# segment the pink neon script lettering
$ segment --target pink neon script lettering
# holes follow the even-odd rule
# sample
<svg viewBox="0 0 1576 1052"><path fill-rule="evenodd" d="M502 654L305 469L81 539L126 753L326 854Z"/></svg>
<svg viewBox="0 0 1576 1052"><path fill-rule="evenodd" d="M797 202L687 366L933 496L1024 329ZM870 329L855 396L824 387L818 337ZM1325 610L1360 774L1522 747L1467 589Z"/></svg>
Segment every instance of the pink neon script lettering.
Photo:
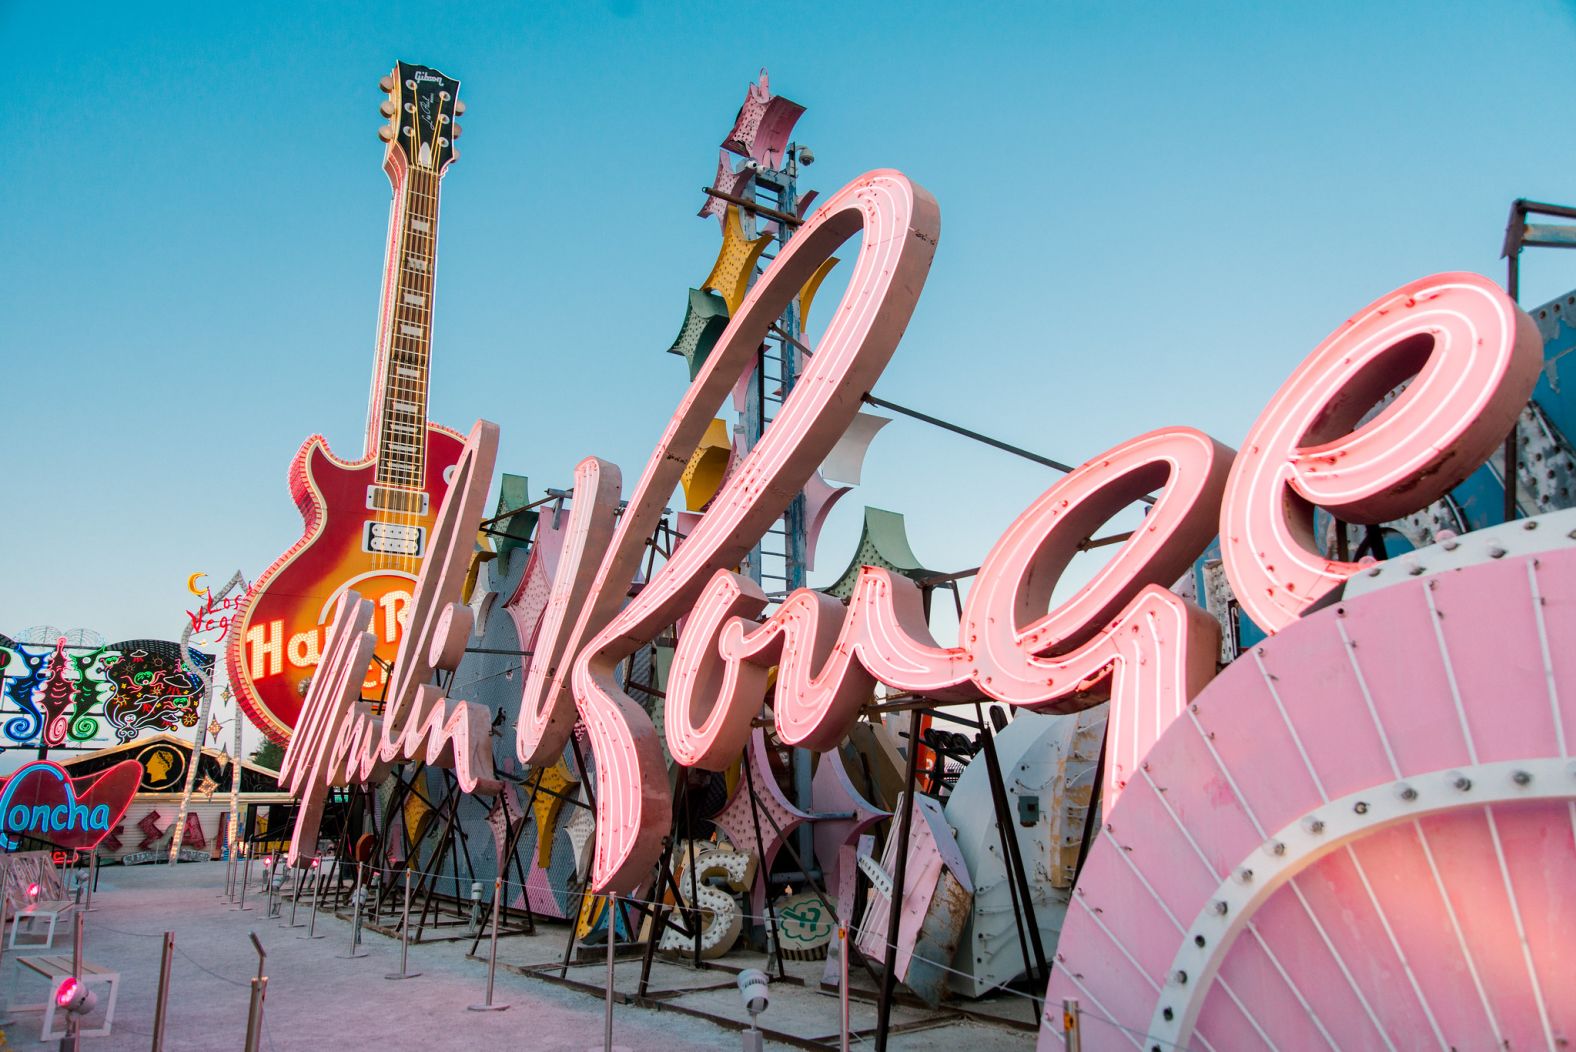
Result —
<svg viewBox="0 0 1576 1052"><path fill-rule="evenodd" d="M1250 431L1228 481L1220 529L1224 567L1240 603L1255 623L1272 633L1284 627L1357 570L1357 565L1320 557L1313 541L1313 508L1320 505L1345 522L1375 524L1405 516L1435 502L1485 461L1508 433L1531 393L1542 364L1542 341L1534 322L1490 280L1470 273L1444 273L1417 280L1370 304L1319 345L1273 396ZM1409 386L1376 417L1358 426L1359 419L1386 393L1414 376Z"/></svg>
<svg viewBox="0 0 1576 1052"><path fill-rule="evenodd" d="M573 647L572 688L607 788L597 793L598 829L592 879L597 888L632 888L645 879L658 856L670 806L664 763L652 724L638 703L621 690L614 675L617 663L683 614L712 572L737 564L810 477L858 412L861 397L873 384L898 344L922 287L939 234L939 211L931 197L898 172L872 171L845 187L810 217L741 306L681 402L637 484L584 602L571 641L589 639L584 647ZM751 366L769 327L820 264L856 233L864 232L848 285L805 372L772 425L712 502L712 508L668 562L627 606L619 608L636 573L644 539L654 528L695 446L738 380Z"/></svg>
<svg viewBox="0 0 1576 1052"><path fill-rule="evenodd" d="M778 667L773 714L783 741L823 750L845 738L876 681L940 701L986 697L1038 710L1075 711L1112 696L1113 749L1124 759L1108 770L1108 791L1118 794L1132 765L1214 671L1215 622L1162 587L1181 575L1210 538L1232 453L1198 431L1176 427L1140 436L1096 458L1047 490L1007 531L986 559L962 614L959 647L942 648L930 637L915 584L874 567L863 567L846 613L836 599L808 590L795 591L763 625L753 622L767 604L758 584L723 570L708 583L680 637L667 690L666 732L670 750L683 763L720 770L738 754L772 665ZM1140 527L1098 574L1066 602L1045 614L1056 580L1086 538L1123 508L1157 487L1161 494Z"/></svg>

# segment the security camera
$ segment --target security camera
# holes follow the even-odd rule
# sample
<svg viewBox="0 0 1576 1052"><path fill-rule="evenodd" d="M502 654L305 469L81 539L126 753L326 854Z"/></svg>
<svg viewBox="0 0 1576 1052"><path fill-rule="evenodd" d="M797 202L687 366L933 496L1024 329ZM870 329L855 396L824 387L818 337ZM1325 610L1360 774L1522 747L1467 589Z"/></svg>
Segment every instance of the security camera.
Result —
<svg viewBox="0 0 1576 1052"><path fill-rule="evenodd" d="M806 166L814 165L815 160L815 156L812 150L807 147L800 147L797 152L799 162Z"/></svg>

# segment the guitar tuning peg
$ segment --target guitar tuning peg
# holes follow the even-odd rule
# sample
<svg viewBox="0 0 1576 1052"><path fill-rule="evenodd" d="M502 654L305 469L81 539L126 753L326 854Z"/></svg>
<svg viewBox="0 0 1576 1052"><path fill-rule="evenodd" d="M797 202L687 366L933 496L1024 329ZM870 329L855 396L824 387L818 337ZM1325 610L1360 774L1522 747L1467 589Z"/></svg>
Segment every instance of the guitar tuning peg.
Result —
<svg viewBox="0 0 1576 1052"><path fill-rule="evenodd" d="M385 124L379 126L377 134L380 139L385 142L392 142L395 137L395 130L391 125Z"/></svg>
<svg viewBox="0 0 1576 1052"><path fill-rule="evenodd" d="M379 112L386 118L393 117L396 111L395 104L390 100L386 100L379 106Z"/></svg>
<svg viewBox="0 0 1576 1052"><path fill-rule="evenodd" d="M460 150L456 147L454 147L451 152L451 161L457 161L460 156Z"/></svg>
<svg viewBox="0 0 1576 1052"><path fill-rule="evenodd" d="M384 75L379 82L379 88L386 94L391 93L396 85L392 75Z"/></svg>
<svg viewBox="0 0 1576 1052"><path fill-rule="evenodd" d="M456 121L452 126L452 138L456 139L460 137L463 130L461 125Z"/></svg>
<svg viewBox="0 0 1576 1052"><path fill-rule="evenodd" d="M454 107L455 116L460 116L464 114L466 110L466 104L462 101L456 100Z"/></svg>

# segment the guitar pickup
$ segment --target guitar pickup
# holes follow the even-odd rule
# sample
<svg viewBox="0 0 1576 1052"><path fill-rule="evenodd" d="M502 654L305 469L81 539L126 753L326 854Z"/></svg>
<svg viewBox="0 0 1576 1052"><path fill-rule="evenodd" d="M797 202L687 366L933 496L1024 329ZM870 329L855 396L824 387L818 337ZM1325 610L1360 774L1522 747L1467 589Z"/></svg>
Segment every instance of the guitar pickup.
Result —
<svg viewBox="0 0 1576 1052"><path fill-rule="evenodd" d="M376 485L368 485L366 496L366 511L387 511L424 516L429 512L429 495L423 491Z"/></svg>
<svg viewBox="0 0 1576 1052"><path fill-rule="evenodd" d="M364 524L362 543L364 553L421 557L425 553L426 531L423 527L367 520Z"/></svg>

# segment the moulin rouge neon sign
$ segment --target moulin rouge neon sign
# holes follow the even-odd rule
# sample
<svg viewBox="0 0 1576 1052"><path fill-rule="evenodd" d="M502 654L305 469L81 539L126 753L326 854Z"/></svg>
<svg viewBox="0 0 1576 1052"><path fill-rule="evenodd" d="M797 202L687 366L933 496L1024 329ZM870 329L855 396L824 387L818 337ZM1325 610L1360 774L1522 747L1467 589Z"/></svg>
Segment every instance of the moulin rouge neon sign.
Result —
<svg viewBox="0 0 1576 1052"><path fill-rule="evenodd" d="M1166 589L1218 533L1228 577L1248 613L1271 632L1289 624L1359 569L1317 554L1311 521L1317 505L1354 524L1388 521L1434 502L1489 457L1530 395L1542 358L1534 322L1488 279L1458 272L1420 279L1374 302L1326 339L1284 383L1251 429L1241 455L1192 428L1166 427L1115 446L1053 485L1012 524L986 557L962 612L957 646L941 646L928 631L916 585L877 568L863 567L848 605L805 588L788 596L764 623L765 593L734 570L825 458L890 360L920 295L939 236L939 209L931 196L897 171L874 171L841 189L804 224L746 299L680 402L620 517L619 468L593 456L578 465L567 537L525 681L517 727L517 756L529 764L556 761L577 717L587 726L599 773L594 888L632 892L651 874L672 815L665 764L650 717L616 680L618 662L683 618L665 700L666 745L680 763L720 771L741 752L775 665L774 722L784 742L825 750L845 737L877 682L942 702L984 697L1038 711L1069 712L1111 699L1105 790L1110 806L1162 731L1215 674L1219 627L1211 617ZM375 719L358 694L371 653L371 604L350 592L341 602L284 764L284 781L304 802L292 859L310 850L328 787L377 777L401 757L451 764L466 789L494 784L484 710L443 696L431 673L457 666L472 622L458 595L496 450L497 428L484 422L472 430L412 604L384 720ZM708 424L754 359L769 326L818 266L857 232L863 237L846 293L778 418L729 478L698 525L633 600L628 595L644 545ZM1155 495L1146 519L1096 576L1065 602L1047 610L1056 580L1081 541L1144 494ZM1373 420L1361 419L1383 394L1412 382Z"/></svg>

